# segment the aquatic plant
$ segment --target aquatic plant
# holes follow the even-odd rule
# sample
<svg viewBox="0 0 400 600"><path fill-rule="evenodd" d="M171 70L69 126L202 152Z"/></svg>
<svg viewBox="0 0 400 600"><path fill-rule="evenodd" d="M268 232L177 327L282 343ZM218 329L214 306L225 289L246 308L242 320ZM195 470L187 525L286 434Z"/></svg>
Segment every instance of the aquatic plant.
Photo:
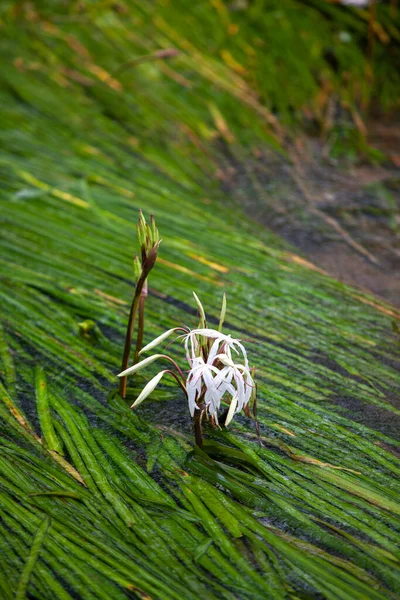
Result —
<svg viewBox="0 0 400 600"><path fill-rule="evenodd" d="M136 373L156 360L165 359L171 362L175 370L168 369L160 371L148 382L131 407L136 407L154 391L164 375L169 374L174 377L183 390L188 400L189 410L194 422L196 441L202 447L202 419L209 416L213 425L218 427L218 412L222 401L230 400L223 421L225 426L229 425L235 413L248 409L249 401L255 402L256 386L251 373L245 348L239 340L221 332L226 310L226 298L224 294L218 330L207 328L205 312L198 296L194 293L200 316L199 328L191 330L180 327L168 330L155 339L139 352L139 355L155 347L177 331L187 331L183 336L189 370L186 378L182 370L172 358L164 354L155 354L137 363L121 372L118 377L125 377L130 374ZM240 359L244 364L234 362L232 352L241 355Z"/></svg>

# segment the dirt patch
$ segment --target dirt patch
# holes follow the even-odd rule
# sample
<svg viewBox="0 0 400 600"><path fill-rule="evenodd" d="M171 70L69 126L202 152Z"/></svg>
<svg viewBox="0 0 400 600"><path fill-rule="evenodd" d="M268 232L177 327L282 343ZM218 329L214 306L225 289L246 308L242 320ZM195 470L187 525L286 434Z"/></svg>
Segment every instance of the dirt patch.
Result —
<svg viewBox="0 0 400 600"><path fill-rule="evenodd" d="M293 245L309 260L337 279L372 293L400 308L400 170L392 160L383 166L351 165L330 159L319 142L307 141L294 152L290 160L286 160L280 155L269 150L256 151L254 157L246 164L241 164L225 149L228 162L225 166L225 173L230 174L223 179L223 185L252 218L271 229Z"/></svg>

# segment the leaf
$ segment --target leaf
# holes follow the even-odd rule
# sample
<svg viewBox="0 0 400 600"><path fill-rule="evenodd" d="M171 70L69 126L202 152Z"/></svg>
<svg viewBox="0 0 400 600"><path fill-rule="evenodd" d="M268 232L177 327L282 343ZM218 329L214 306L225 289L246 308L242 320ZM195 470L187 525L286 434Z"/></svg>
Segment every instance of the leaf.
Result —
<svg viewBox="0 0 400 600"><path fill-rule="evenodd" d="M42 366L36 367L35 382L37 409L43 437L43 442L50 451L54 451L63 456L63 449L62 444L56 433L52 422L46 377Z"/></svg>
<svg viewBox="0 0 400 600"><path fill-rule="evenodd" d="M196 563L197 562L205 555L213 543L213 541L210 537L197 547L193 555L193 559Z"/></svg>
<svg viewBox="0 0 400 600"><path fill-rule="evenodd" d="M27 591L30 579L36 565L42 545L50 527L51 520L46 516L41 523L34 538L32 545L23 570L20 577L15 596L15 600L24 600L27 594Z"/></svg>

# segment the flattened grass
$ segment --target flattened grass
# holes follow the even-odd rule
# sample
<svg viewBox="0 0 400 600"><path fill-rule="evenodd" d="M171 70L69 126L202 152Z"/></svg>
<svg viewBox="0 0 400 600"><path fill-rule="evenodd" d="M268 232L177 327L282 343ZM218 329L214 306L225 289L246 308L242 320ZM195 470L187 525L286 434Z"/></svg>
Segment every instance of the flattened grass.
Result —
<svg viewBox="0 0 400 600"><path fill-rule="evenodd" d="M310 598L394 598L399 587L399 468L391 426L400 416L392 401L400 392L396 356L398 345L390 323L399 316L393 307L349 288L312 269L276 238L243 215L220 190L219 153L213 141L218 136L245 153L252 146L276 137L266 102L274 77L260 81L261 101L253 99L238 72L239 50L261 25L256 15L262 5L255 2L249 16L229 14L221 3L199 4L192 39L187 41L189 16L178 22L180 4L120 3L119 9L88 4L84 11L44 2L18 11L4 5L1 26L8 57L2 59L2 152L0 163L2 213L1 246L1 401L0 511L1 515L0 590L5 599L13 597L17 588L36 598L211 598ZM163 241L146 308L147 340L179 322L196 323L191 291L196 290L216 326L223 290L228 294L226 329L245 340L257 369L262 446L258 444L253 424L245 418L235 421L229 431L207 431L205 452L194 450L188 413L179 392L168 384L148 402L149 411L130 411L115 392L132 287L131 265L135 247L134 224L139 207L156 214ZM131 56L151 51L174 44L185 51L176 63L150 62L118 74L113 71ZM386 418L356 423L338 401L346 397ZM326 6L356 31L363 25L356 13ZM256 51L257 74L268 73L270 57ZM217 33L213 57L206 49L211 26ZM228 33L237 19L247 34ZM93 321L96 329L82 330L83 321ZM140 382L131 381L131 396L140 388Z"/></svg>

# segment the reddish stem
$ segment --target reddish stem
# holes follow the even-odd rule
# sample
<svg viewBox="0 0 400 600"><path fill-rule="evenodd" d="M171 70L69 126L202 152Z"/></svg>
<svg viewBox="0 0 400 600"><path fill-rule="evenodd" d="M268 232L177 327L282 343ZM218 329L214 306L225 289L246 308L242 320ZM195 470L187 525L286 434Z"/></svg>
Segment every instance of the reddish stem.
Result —
<svg viewBox="0 0 400 600"><path fill-rule="evenodd" d="M129 359L132 341L137 310L141 296L141 293L146 280L146 275L142 273L142 274L137 282L129 316L122 361L121 370L122 371L126 370L129 365ZM126 398L127 377L125 376L120 378L120 385L119 390L122 398Z"/></svg>
<svg viewBox="0 0 400 600"><path fill-rule="evenodd" d="M138 328L137 339L136 344L133 365L137 363L139 359L139 354L143 346L144 321L144 311L145 301L147 297L148 293L147 286L147 280L145 280L143 286L140 296L138 310L139 308Z"/></svg>

